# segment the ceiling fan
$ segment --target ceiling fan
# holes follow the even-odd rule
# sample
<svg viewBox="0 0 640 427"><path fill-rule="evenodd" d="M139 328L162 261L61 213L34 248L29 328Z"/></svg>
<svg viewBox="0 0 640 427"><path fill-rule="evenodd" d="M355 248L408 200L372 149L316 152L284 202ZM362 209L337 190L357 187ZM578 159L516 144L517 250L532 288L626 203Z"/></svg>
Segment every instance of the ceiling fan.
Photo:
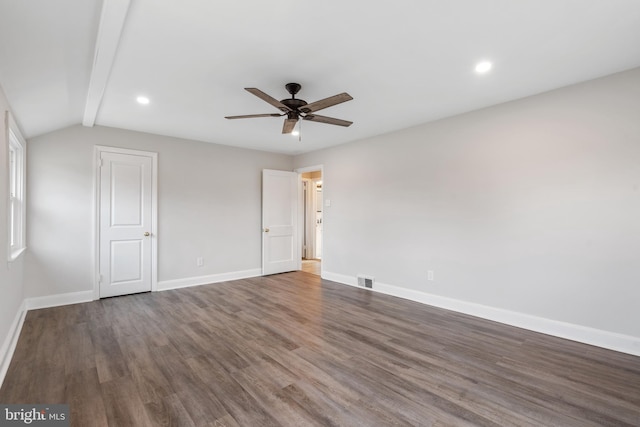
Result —
<svg viewBox="0 0 640 427"><path fill-rule="evenodd" d="M249 92L282 111L282 113L260 114L233 116L226 116L225 119L257 118L260 117L279 117L286 116L283 127L282 134L290 134L293 130L299 119L347 127L354 122L315 114L315 112L353 99L349 94L343 93L326 98L315 102L309 103L301 99L296 99L295 96L301 88L301 85L297 83L289 83L284 86L291 95L291 98L279 101L271 96L256 88L244 88Z"/></svg>

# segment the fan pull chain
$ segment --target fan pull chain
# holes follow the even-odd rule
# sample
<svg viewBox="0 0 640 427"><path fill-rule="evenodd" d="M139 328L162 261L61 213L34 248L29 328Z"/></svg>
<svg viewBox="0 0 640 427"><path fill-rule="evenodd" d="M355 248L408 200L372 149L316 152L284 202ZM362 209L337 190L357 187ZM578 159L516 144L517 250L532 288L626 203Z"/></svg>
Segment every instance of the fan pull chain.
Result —
<svg viewBox="0 0 640 427"><path fill-rule="evenodd" d="M299 118L298 123L299 121L298 137L299 135L299 142L301 142L302 130L302 118Z"/></svg>

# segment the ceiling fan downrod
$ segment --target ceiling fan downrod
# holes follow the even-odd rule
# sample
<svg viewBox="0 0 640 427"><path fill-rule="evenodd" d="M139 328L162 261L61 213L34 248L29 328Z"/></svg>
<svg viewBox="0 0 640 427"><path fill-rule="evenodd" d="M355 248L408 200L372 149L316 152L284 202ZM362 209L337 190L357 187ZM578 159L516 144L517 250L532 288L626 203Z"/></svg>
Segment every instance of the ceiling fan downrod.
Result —
<svg viewBox="0 0 640 427"><path fill-rule="evenodd" d="M292 95L292 99L295 99L295 95L300 91L301 87L301 85L297 83L287 83L285 86L286 90Z"/></svg>

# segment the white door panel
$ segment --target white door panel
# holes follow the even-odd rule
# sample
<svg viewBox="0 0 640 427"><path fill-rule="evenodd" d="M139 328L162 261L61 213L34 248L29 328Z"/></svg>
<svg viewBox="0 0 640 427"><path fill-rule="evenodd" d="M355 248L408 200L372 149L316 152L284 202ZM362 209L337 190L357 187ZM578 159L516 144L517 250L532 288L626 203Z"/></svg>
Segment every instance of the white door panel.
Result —
<svg viewBox="0 0 640 427"><path fill-rule="evenodd" d="M146 201L144 191L145 177L143 176L145 172L145 165L132 162L133 159L127 158L128 162L116 161L112 160L110 164L111 184L111 204L112 210L111 225L123 227L132 226L143 226L142 210Z"/></svg>
<svg viewBox="0 0 640 427"><path fill-rule="evenodd" d="M151 156L116 152L100 152L99 192L99 272L100 278L99 293L101 298L148 291L152 290L152 269L154 264L152 251L153 209L153 172L154 160Z"/></svg>
<svg viewBox="0 0 640 427"><path fill-rule="evenodd" d="M301 262L299 252L299 244L297 235L298 229L297 223L298 217L298 174L293 172L269 170L263 170L263 275L273 274L301 269Z"/></svg>
<svg viewBox="0 0 640 427"><path fill-rule="evenodd" d="M110 275L112 284L120 284L133 281L142 280L144 275L144 270L142 262L144 256L143 251L144 243L140 240L121 241L111 241L110 262Z"/></svg>

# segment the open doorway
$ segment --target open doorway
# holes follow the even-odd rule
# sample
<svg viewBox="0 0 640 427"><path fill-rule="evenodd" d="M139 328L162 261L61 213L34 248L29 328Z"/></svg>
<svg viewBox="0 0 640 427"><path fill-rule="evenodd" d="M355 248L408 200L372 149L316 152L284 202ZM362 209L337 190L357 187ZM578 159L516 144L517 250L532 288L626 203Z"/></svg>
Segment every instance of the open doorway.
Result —
<svg viewBox="0 0 640 427"><path fill-rule="evenodd" d="M306 170L300 173L302 184L303 215L302 248L302 270L317 275L321 275L321 267L323 247L323 184L322 169L315 170Z"/></svg>

